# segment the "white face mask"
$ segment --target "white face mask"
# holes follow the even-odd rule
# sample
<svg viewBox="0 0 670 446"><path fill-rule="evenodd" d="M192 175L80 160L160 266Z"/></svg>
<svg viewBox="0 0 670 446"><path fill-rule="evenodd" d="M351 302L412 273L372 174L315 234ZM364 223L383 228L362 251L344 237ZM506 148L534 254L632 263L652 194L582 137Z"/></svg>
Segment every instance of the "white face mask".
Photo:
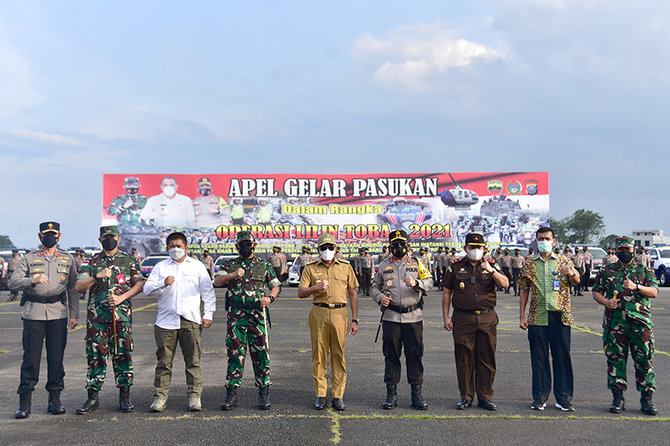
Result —
<svg viewBox="0 0 670 446"><path fill-rule="evenodd" d="M473 261L478 261L482 259L484 253L484 249L469 249L468 252L468 258Z"/></svg>
<svg viewBox="0 0 670 446"><path fill-rule="evenodd" d="M173 260L177 261L181 259L185 256L185 250L181 248L175 247L168 249L168 254Z"/></svg>
<svg viewBox="0 0 670 446"><path fill-rule="evenodd" d="M322 259L322 260L327 261L333 260L333 259L335 255L335 251L333 250L326 250L324 251L320 251L320 255Z"/></svg>
<svg viewBox="0 0 670 446"><path fill-rule="evenodd" d="M165 196L170 198L175 196L176 194L176 188L173 186L165 186L163 189L163 193Z"/></svg>

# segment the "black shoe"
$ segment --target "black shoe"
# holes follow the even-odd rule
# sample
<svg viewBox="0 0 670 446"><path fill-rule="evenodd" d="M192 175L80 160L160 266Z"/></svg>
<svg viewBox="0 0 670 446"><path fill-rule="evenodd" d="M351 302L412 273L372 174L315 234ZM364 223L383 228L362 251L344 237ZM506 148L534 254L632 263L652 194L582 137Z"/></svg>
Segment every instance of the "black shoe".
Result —
<svg viewBox="0 0 670 446"><path fill-rule="evenodd" d="M421 384L411 384L411 406L418 410L426 410L428 405L424 400L421 393Z"/></svg>
<svg viewBox="0 0 670 446"><path fill-rule="evenodd" d="M326 405L327 402L326 397L318 397L314 405L315 410L321 410L325 409Z"/></svg>
<svg viewBox="0 0 670 446"><path fill-rule="evenodd" d="M649 415L657 415L658 410L653 403L652 400L653 391L649 390L641 392L641 410L644 414Z"/></svg>
<svg viewBox="0 0 670 446"><path fill-rule="evenodd" d="M232 387L226 387L227 396L224 402L221 406L221 410L227 411L228 410L232 410L236 405L237 407L237 402L236 393L237 389Z"/></svg>
<svg viewBox="0 0 670 446"><path fill-rule="evenodd" d="M19 395L19 407L15 414L15 418L18 419L28 418L31 412L31 403L32 391Z"/></svg>
<svg viewBox="0 0 670 446"><path fill-rule="evenodd" d="M340 411L341 411L345 410L345 406L343 401L342 398L333 398L332 403L332 407L337 410Z"/></svg>
<svg viewBox="0 0 670 446"><path fill-rule="evenodd" d="M544 401L538 400L534 400L530 407L531 410L543 411L546 407L546 402Z"/></svg>
<svg viewBox="0 0 670 446"><path fill-rule="evenodd" d="M464 399L462 399L457 403L456 408L458 410L464 410L469 408L472 406L472 402L468 400Z"/></svg>
<svg viewBox="0 0 670 446"><path fill-rule="evenodd" d="M391 410L398 406L397 397L397 384L386 384L387 393L386 398L381 407L386 410Z"/></svg>
<svg viewBox="0 0 670 446"><path fill-rule="evenodd" d="M497 406L491 401L489 400L483 399L478 401L478 407L482 408L489 411L493 411L497 410Z"/></svg>
<svg viewBox="0 0 670 446"><path fill-rule="evenodd" d="M60 400L60 391L50 391L49 393L48 408L48 412L54 415L64 414L66 411Z"/></svg>
<svg viewBox="0 0 670 446"><path fill-rule="evenodd" d="M76 414L85 414L94 410L98 409L99 405L98 395L98 391L89 388L88 393L88 398L86 402L76 410Z"/></svg>
<svg viewBox="0 0 670 446"><path fill-rule="evenodd" d="M129 397L129 391L130 387L119 387L119 407L122 412L130 413L134 411L134 405L130 402Z"/></svg>
<svg viewBox="0 0 670 446"><path fill-rule="evenodd" d="M614 413L622 413L625 409L625 403L623 393L623 391L616 389L612 389L613 400L611 405L609 408L609 412Z"/></svg>
<svg viewBox="0 0 670 446"><path fill-rule="evenodd" d="M271 408L271 404L269 400L269 387L268 386L259 388L259 401L258 405L260 410L268 410Z"/></svg>

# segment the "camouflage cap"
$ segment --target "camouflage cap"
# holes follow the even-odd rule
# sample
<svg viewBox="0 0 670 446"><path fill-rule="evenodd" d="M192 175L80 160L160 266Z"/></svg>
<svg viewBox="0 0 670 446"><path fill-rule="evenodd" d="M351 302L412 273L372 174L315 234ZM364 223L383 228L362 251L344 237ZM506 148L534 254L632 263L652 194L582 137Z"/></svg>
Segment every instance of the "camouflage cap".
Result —
<svg viewBox="0 0 670 446"><path fill-rule="evenodd" d="M630 236L620 236L616 238L615 246L616 248L625 247L634 247L634 239Z"/></svg>
<svg viewBox="0 0 670 446"><path fill-rule="evenodd" d="M124 181L124 186L128 186L135 185L139 186L140 183L138 177L134 176L129 176L131 177L126 177Z"/></svg>
<svg viewBox="0 0 670 446"><path fill-rule="evenodd" d="M250 231L241 231L236 234L236 244L242 241L247 240L251 241L254 244L255 240L253 233Z"/></svg>
<svg viewBox="0 0 670 446"><path fill-rule="evenodd" d="M60 231L60 224L56 222L52 221L50 221L46 222L40 223L39 228L39 232L43 234L47 233L48 232L52 232L59 233Z"/></svg>
<svg viewBox="0 0 670 446"><path fill-rule="evenodd" d="M465 245L481 246L485 246L485 242L483 236L483 235L476 233L468 233L466 236Z"/></svg>
<svg viewBox="0 0 670 446"><path fill-rule="evenodd" d="M319 237L317 241L317 246L320 246L326 244L336 244L336 240L334 236L332 234L328 233L324 233L319 236Z"/></svg>
<svg viewBox="0 0 670 446"><path fill-rule="evenodd" d="M109 225L111 226L104 226L100 227L100 237L104 237L108 235L119 235L119 230L118 226L114 225Z"/></svg>

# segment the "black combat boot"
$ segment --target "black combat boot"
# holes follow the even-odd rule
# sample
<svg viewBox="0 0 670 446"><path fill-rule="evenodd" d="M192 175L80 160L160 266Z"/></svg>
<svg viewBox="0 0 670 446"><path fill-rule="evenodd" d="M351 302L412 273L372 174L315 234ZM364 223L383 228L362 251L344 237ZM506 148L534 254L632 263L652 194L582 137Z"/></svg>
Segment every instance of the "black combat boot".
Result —
<svg viewBox="0 0 670 446"><path fill-rule="evenodd" d="M649 390L641 392L641 410L644 414L651 415L657 415L658 410L655 406L652 401L652 397L653 391Z"/></svg>
<svg viewBox="0 0 670 446"><path fill-rule="evenodd" d="M129 398L129 391L130 387L119 387L119 407L122 412L134 412L134 406Z"/></svg>
<svg viewBox="0 0 670 446"><path fill-rule="evenodd" d="M227 411L232 409L237 405L237 401L236 394L237 389L232 387L226 387L227 394L226 398L224 402L221 406L221 410Z"/></svg>
<svg viewBox="0 0 670 446"><path fill-rule="evenodd" d="M268 410L271 408L271 404L269 400L269 387L268 386L259 388L259 401L258 405L260 410Z"/></svg>
<svg viewBox="0 0 670 446"><path fill-rule="evenodd" d="M419 410L426 410L428 405L424 400L421 393L421 384L411 384L411 406Z"/></svg>
<svg viewBox="0 0 670 446"><path fill-rule="evenodd" d="M98 409L99 405L98 395L98 391L92 389L88 389L88 398L86 402L76 410L76 414L85 414L92 411Z"/></svg>
<svg viewBox="0 0 670 446"><path fill-rule="evenodd" d="M397 397L397 384L386 384L387 393L386 395L386 399L383 403L382 408L386 410L391 410L398 406Z"/></svg>
<svg viewBox="0 0 670 446"><path fill-rule="evenodd" d="M31 403L32 391L19 395L20 400L19 401L19 407L15 414L15 418L18 419L28 418L31 412Z"/></svg>
<svg viewBox="0 0 670 446"><path fill-rule="evenodd" d="M49 391L48 408L48 412L53 413L51 414L57 415L64 414L66 411L60 400L60 391Z"/></svg>
<svg viewBox="0 0 670 446"><path fill-rule="evenodd" d="M625 409L625 403L624 398L623 391L618 389L612 389L613 400L611 405L608 410L612 413L622 413Z"/></svg>

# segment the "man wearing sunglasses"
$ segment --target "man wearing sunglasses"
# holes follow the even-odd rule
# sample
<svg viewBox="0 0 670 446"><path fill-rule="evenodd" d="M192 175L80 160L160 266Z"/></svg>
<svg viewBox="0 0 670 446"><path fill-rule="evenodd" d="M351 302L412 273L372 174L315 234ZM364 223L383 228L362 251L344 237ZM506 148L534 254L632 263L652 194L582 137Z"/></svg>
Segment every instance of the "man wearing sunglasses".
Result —
<svg viewBox="0 0 670 446"><path fill-rule="evenodd" d="M498 318L494 308L496 304L496 287L505 288L509 287L509 280L492 258L484 257L485 249L484 237L477 233L470 233L466 236L464 249L466 253L466 258L456 257L448 268L443 279L443 296L442 307L445 330L453 331L454 347L458 381L461 398L456 407L460 411L469 408L476 393L478 400L478 406L486 410L497 410L496 405L492 402L493 392L492 388L496 370L495 355ZM449 310L452 303L454 308L452 318L449 318Z"/></svg>
<svg viewBox="0 0 670 446"><path fill-rule="evenodd" d="M400 380L401 371L400 356L404 346L407 369L407 380L411 387L411 405L418 410L426 410L427 404L422 398L421 389L423 378L422 356L423 352L422 293L430 289L433 277L427 267L420 260L408 255L407 233L401 229L390 233L391 257L379 263L379 273L375 275L372 287L372 299L382 307L383 351L385 359L384 381L386 385L387 395L382 407L388 411L397 406L397 385Z"/></svg>
<svg viewBox="0 0 670 446"><path fill-rule="evenodd" d="M312 348L312 372L317 399L314 408L319 411L326 407L328 359L329 353L331 358L332 392L332 407L339 411L344 410L343 395L346 384L345 348L347 333L354 335L358 330L358 302L356 289L359 285L351 265L346 261L335 257L336 239L332 234L326 233L320 236L317 241L320 259L307 265L304 269L299 283L298 298L306 298L313 295L313 305L309 316L309 320ZM351 305L352 321L348 323L347 294Z"/></svg>

